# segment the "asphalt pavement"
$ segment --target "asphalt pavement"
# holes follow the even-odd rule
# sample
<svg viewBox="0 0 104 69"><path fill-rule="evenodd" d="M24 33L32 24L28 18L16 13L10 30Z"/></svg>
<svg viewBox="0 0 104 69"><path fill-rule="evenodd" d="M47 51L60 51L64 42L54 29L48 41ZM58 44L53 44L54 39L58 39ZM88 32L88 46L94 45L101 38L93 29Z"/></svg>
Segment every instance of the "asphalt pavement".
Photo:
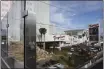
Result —
<svg viewBox="0 0 104 69"><path fill-rule="evenodd" d="M98 63L91 68L89 69L103 69L103 59L102 61Z"/></svg>

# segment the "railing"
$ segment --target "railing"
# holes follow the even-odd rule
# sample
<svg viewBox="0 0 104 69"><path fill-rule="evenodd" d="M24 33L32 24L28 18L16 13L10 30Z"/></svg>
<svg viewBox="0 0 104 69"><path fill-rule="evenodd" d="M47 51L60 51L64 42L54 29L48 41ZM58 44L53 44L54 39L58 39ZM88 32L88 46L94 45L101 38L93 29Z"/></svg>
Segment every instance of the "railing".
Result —
<svg viewBox="0 0 104 69"><path fill-rule="evenodd" d="M6 55L8 55L7 52L2 49L1 50L1 68L11 69L10 65L8 64L7 59L8 56Z"/></svg>
<svg viewBox="0 0 104 69"><path fill-rule="evenodd" d="M4 58L8 56L8 53L2 49L1 50L1 54L2 58Z"/></svg>
<svg viewBox="0 0 104 69"><path fill-rule="evenodd" d="M14 68L12 69L17 68L22 68L23 69L24 67L23 63L22 63L18 61L13 57L9 57L7 56L7 52L5 52L2 48L1 51L2 55L1 59L2 57L1 61L1 65L2 69L4 68L5 69L9 69Z"/></svg>
<svg viewBox="0 0 104 69"><path fill-rule="evenodd" d="M10 67L5 60L1 57L1 68L12 69Z"/></svg>
<svg viewBox="0 0 104 69"><path fill-rule="evenodd" d="M97 64L102 61L103 61L103 57L99 59L94 63L90 66L87 68L90 69ZM103 65L102 64L102 66L103 66Z"/></svg>

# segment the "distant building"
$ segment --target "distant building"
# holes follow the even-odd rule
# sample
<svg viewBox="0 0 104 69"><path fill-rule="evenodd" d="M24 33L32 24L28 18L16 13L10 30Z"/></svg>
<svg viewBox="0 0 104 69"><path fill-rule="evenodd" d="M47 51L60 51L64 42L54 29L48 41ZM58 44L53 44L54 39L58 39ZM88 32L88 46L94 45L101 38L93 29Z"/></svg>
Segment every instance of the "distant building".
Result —
<svg viewBox="0 0 104 69"><path fill-rule="evenodd" d="M100 31L99 28L99 24L91 24L93 25L89 25L89 40L91 43L95 42L99 42Z"/></svg>
<svg viewBox="0 0 104 69"><path fill-rule="evenodd" d="M66 34L71 36L71 38L69 38L73 41L71 42L72 44L77 43L82 43L86 41L88 41L88 30L82 29L79 29L75 30L69 30L65 31Z"/></svg>

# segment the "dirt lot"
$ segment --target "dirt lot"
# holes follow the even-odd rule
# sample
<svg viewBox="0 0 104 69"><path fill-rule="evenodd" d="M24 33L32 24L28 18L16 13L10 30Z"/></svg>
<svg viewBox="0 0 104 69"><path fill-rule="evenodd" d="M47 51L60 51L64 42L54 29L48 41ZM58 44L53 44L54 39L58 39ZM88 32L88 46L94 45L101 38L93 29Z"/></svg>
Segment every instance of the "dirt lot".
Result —
<svg viewBox="0 0 104 69"><path fill-rule="evenodd" d="M17 60L22 61L24 60L24 46L23 42L10 42L9 49L9 56L12 56L16 58Z"/></svg>

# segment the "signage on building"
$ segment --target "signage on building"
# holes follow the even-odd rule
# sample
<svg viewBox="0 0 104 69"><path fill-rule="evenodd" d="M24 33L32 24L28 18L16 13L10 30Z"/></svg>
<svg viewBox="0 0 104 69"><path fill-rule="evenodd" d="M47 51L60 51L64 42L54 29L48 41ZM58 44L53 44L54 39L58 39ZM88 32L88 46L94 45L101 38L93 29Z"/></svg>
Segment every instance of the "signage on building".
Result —
<svg viewBox="0 0 104 69"><path fill-rule="evenodd" d="M89 25L89 28L98 27L99 27L99 24L92 24L94 25Z"/></svg>
<svg viewBox="0 0 104 69"><path fill-rule="evenodd" d="M54 39L63 40L65 39L65 36L53 36Z"/></svg>

